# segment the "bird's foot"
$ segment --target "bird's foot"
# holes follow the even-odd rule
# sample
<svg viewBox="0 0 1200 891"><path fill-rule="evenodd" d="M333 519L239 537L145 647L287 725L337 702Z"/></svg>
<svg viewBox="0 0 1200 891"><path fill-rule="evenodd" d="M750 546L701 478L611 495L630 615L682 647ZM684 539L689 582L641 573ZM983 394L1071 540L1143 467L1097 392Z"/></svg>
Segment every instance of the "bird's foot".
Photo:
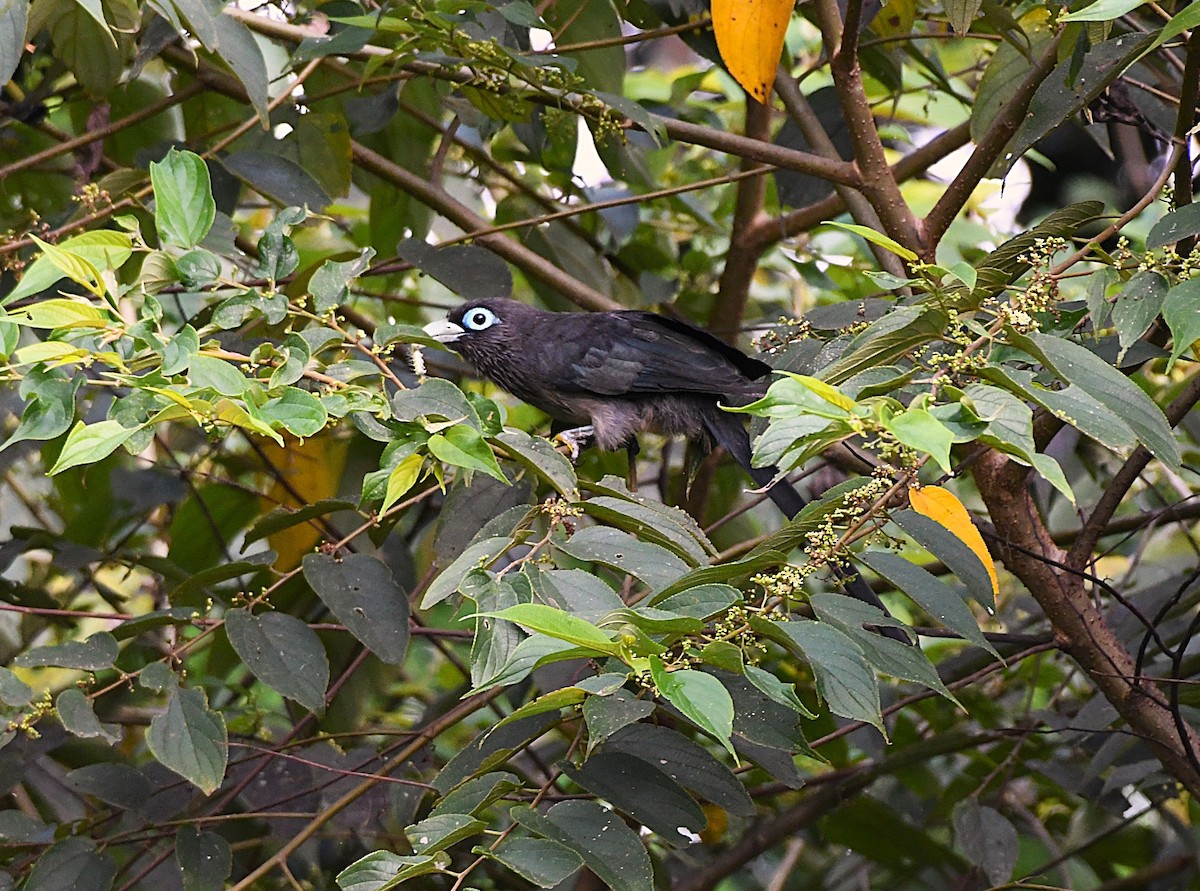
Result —
<svg viewBox="0 0 1200 891"><path fill-rule="evenodd" d="M565 446L568 450L570 459L573 463L578 459L581 449L586 447L592 443L595 437L595 429L592 425L588 425L562 431L555 436L553 440L557 445Z"/></svg>

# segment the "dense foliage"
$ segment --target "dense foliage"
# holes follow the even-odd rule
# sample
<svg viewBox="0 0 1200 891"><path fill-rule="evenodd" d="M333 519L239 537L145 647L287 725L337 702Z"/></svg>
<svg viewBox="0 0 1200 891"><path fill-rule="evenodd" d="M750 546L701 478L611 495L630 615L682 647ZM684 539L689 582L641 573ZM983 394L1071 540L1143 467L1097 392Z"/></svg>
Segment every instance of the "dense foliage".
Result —
<svg viewBox="0 0 1200 891"><path fill-rule="evenodd" d="M1195 698L1200 559L1196 541L1200 304L1191 147L1200 65L1200 4L941 2L876 6L671 0L484 0L224 6L212 0L0 0L0 72L7 80L0 144L3 387L0 726L0 887L459 889L1170 888L1195 882L1200 755ZM509 296L555 309L657 308L759 349L780 374L750 414L757 460L803 477L815 500L788 523L729 461L647 438L639 458L589 452L573 465L539 413L473 378L420 328L462 297ZM1018 226L996 201L1067 130L1114 146L1120 164L1074 199L1036 188ZM876 586L895 619L837 592L841 560ZM912 647L863 628L865 622L907 629Z"/></svg>

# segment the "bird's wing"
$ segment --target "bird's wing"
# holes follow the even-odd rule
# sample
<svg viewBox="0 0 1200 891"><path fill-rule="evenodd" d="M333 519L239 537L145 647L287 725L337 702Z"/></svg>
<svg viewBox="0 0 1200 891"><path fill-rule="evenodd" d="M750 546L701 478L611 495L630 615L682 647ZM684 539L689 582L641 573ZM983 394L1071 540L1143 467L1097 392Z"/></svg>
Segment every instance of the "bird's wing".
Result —
<svg viewBox="0 0 1200 891"><path fill-rule="evenodd" d="M664 393L694 393L721 396L745 395L756 389L752 381L769 373L769 366L744 354L709 334L686 324L649 313L631 311L588 315L565 345L569 360L559 366L558 386L610 396Z"/></svg>

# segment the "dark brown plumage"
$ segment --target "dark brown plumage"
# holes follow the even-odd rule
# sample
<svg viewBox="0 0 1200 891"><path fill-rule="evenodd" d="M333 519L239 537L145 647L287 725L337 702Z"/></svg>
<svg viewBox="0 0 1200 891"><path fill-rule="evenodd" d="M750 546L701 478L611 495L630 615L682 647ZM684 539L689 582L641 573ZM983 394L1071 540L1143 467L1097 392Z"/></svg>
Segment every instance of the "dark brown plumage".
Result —
<svg viewBox="0 0 1200 891"><path fill-rule="evenodd" d="M586 429L603 450L635 446L637 433L648 431L725 447L760 487L770 485L769 496L790 519L807 503L785 479L774 483L778 469L752 467L750 440L741 416L722 411L720 404L742 406L764 395L771 366L686 323L648 312L558 313L543 311L506 298L470 301L450 311L446 320L426 325L426 332L451 347L502 388L560 421ZM877 595L858 577L846 581L847 592L883 610ZM908 640L897 629L887 628L888 636Z"/></svg>

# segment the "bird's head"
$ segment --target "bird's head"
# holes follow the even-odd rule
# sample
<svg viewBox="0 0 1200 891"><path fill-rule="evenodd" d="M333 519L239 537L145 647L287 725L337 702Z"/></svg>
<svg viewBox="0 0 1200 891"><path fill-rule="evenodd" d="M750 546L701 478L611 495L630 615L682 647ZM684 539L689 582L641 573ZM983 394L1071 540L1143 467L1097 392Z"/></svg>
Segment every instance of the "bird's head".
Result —
<svg viewBox="0 0 1200 891"><path fill-rule="evenodd" d="M424 332L435 340L450 345L457 351L466 353L503 342L520 333L522 316L537 312L517 301L502 299L488 299L467 302L450 310L445 319L432 322L424 327Z"/></svg>

